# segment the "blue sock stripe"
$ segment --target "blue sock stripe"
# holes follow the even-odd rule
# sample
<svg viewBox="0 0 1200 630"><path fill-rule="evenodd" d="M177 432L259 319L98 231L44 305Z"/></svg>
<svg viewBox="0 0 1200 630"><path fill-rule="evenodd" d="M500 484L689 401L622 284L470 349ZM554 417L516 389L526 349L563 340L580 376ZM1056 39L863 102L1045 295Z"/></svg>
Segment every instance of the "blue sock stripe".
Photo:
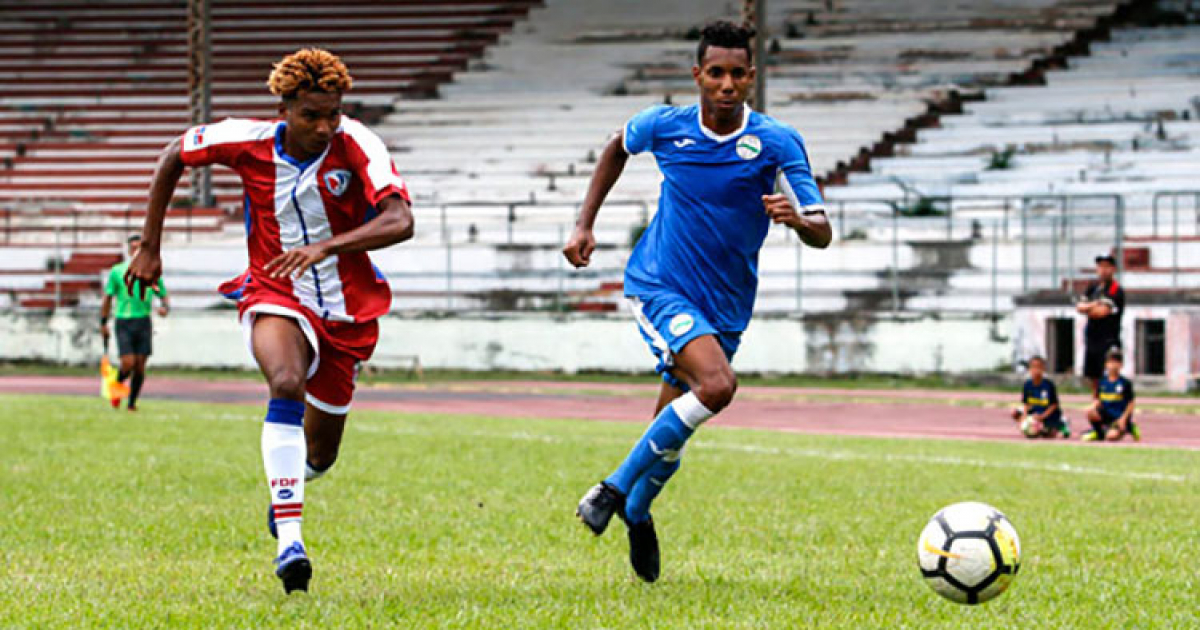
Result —
<svg viewBox="0 0 1200 630"><path fill-rule="evenodd" d="M305 410L305 405L303 402L286 399L270 399L268 406L268 410L264 422L271 423L302 427Z"/></svg>
<svg viewBox="0 0 1200 630"><path fill-rule="evenodd" d="M681 460L667 461L661 459L654 464L637 480L628 496L625 508L626 518L630 523L642 523L650 518L650 506L669 480L679 469L681 465Z"/></svg>
<svg viewBox="0 0 1200 630"><path fill-rule="evenodd" d="M660 413L617 470L605 480L623 494L628 495L636 481L656 462L669 451L679 451L691 435L693 431L683 423L671 405L667 405Z"/></svg>

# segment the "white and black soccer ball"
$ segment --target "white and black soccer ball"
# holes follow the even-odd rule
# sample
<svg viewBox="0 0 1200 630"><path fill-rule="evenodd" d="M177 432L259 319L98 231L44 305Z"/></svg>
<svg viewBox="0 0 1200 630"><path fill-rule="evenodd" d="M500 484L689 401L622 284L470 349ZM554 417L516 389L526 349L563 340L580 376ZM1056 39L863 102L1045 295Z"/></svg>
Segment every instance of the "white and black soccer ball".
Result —
<svg viewBox="0 0 1200 630"><path fill-rule="evenodd" d="M935 515L921 533L918 543L918 563L925 581L938 594L957 603L978 604L991 600L1005 591L1015 578L1020 566L1020 544L1017 532L1005 515L989 505L977 502L962 502L945 507Z"/></svg>

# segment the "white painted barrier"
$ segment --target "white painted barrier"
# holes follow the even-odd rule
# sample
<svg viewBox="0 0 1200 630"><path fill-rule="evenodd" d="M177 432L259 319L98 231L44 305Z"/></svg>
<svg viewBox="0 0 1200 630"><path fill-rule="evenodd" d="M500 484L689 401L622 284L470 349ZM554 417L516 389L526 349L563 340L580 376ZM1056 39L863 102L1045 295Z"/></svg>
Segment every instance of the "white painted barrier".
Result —
<svg viewBox="0 0 1200 630"><path fill-rule="evenodd" d="M623 313L605 316L523 314L511 316L473 316L446 318L392 316L381 319L381 335L375 365L398 368L405 357L417 356L425 369L640 372L650 370L656 364L631 318ZM980 319L924 319L885 321L836 317L807 319L763 318L751 323L734 364L737 370L748 373L857 372L908 373L987 371L1006 364L1012 359L1009 344L992 339L990 322ZM212 311L178 311L165 319L155 319L154 366L233 368L252 366L233 310ZM97 360L101 350L95 313L61 313L54 315L18 311L0 319L0 359L90 364Z"/></svg>

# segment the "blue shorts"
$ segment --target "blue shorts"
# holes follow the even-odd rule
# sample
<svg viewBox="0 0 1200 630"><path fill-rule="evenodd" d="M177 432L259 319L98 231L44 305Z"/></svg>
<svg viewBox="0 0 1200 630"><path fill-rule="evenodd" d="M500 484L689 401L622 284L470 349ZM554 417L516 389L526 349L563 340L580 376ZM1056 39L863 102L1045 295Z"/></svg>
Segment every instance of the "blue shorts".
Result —
<svg viewBox="0 0 1200 630"><path fill-rule="evenodd" d="M656 369L666 383L686 392L690 388L670 373L670 369L674 367L674 355L695 338L707 335L715 335L728 360L732 360L740 344L741 332L722 332L715 329L699 309L684 297L671 293L661 292L648 296L627 296L629 304L643 337L658 361Z"/></svg>

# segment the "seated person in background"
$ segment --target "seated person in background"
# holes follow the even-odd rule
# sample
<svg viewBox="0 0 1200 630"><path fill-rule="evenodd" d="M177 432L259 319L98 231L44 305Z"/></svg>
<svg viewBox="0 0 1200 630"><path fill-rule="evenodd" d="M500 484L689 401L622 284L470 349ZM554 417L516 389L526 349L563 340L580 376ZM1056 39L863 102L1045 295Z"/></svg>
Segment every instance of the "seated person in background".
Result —
<svg viewBox="0 0 1200 630"><path fill-rule="evenodd" d="M1044 376L1045 360L1040 356L1034 356L1028 361L1029 377L1024 383L1021 400L1022 406L1014 409L1012 413L1013 420L1019 423L1022 434L1029 438L1054 438L1060 435L1064 438L1070 437L1070 430L1068 422L1061 412L1055 384Z"/></svg>
<svg viewBox="0 0 1200 630"><path fill-rule="evenodd" d="M1134 387L1131 381L1120 374L1124 356L1119 348L1113 347L1107 353L1105 359L1105 373L1098 382L1097 392L1093 404L1089 409L1087 417L1092 426L1092 430L1082 436L1082 441L1095 441L1099 440L1118 441L1126 434L1131 435L1135 441L1140 441L1140 432L1132 417L1135 405Z"/></svg>

